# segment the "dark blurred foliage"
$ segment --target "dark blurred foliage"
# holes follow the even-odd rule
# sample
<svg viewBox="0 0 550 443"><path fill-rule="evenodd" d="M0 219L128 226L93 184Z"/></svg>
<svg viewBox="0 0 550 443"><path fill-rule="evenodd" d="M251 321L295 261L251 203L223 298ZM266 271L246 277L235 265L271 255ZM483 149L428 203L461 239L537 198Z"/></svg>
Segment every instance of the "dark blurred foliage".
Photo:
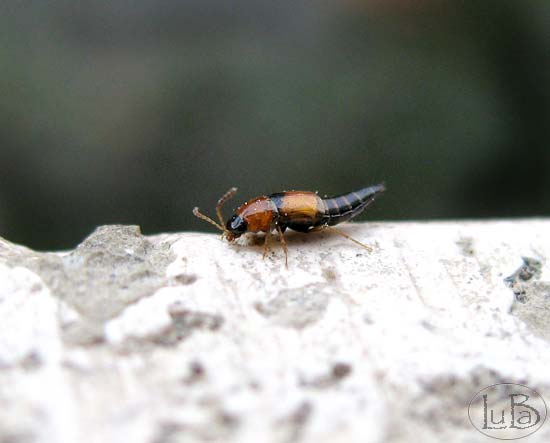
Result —
<svg viewBox="0 0 550 443"><path fill-rule="evenodd" d="M389 191L363 219L412 219L498 217L548 215L550 211L549 90L550 2L525 0L444 1L440 0L252 1L61 1L0 3L0 236L43 250L72 247L97 225L108 223L140 224L146 234L190 229L211 230L190 214L195 205L212 214L216 199L230 186L239 186L240 193L228 210L249 197L292 188L336 194L384 180Z"/></svg>

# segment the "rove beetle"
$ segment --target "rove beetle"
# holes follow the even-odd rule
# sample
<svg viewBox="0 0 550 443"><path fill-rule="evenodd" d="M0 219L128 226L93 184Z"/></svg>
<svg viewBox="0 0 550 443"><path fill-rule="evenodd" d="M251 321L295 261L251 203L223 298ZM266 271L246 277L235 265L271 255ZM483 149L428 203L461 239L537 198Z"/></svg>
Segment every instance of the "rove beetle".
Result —
<svg viewBox="0 0 550 443"><path fill-rule="evenodd" d="M256 233L261 232L266 232L264 246L264 259L269 250L269 241L273 230L277 230L285 255L285 263L288 268L288 256L286 244L283 234L287 228L304 233L329 229L371 251L370 247L352 238L333 226L351 219L363 212L385 189L383 183L331 198L321 198L315 192L301 191L287 191L254 198L246 202L237 209L232 217L225 224L221 210L223 205L236 194L237 188L233 187L220 198L216 206L216 212L220 223L201 213L198 207L193 208L193 214L197 217L209 222L223 232L221 236L232 242L246 232Z"/></svg>

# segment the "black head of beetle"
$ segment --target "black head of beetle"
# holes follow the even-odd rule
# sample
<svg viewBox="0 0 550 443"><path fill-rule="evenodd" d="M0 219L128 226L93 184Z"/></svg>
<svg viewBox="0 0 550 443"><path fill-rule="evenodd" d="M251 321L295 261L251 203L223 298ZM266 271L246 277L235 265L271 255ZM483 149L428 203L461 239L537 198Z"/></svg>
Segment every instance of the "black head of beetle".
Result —
<svg viewBox="0 0 550 443"><path fill-rule="evenodd" d="M239 215L235 214L227 221L226 226L227 231L226 236L229 241L233 241L235 239L239 237L246 232L247 228L247 222Z"/></svg>

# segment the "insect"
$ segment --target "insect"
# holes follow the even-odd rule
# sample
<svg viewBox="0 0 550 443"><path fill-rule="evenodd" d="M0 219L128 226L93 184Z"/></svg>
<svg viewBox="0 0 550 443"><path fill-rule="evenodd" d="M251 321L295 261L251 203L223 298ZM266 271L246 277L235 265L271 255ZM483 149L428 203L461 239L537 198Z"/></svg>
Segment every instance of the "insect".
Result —
<svg viewBox="0 0 550 443"><path fill-rule="evenodd" d="M276 229L285 254L285 263L288 268L288 253L284 235L286 228L305 233L328 229L352 241L369 250L370 247L354 239L338 229L334 228L334 225L350 220L364 211L385 189L383 183L331 198L322 198L313 192L303 191L287 191L254 198L241 205L226 223L223 218L222 211L223 205L236 194L238 188L231 188L217 201L216 210L219 223L201 213L198 207L193 208L193 215L210 223L222 231L222 237L231 242L247 232L255 233L265 232L264 250L263 257L267 255L272 232Z"/></svg>

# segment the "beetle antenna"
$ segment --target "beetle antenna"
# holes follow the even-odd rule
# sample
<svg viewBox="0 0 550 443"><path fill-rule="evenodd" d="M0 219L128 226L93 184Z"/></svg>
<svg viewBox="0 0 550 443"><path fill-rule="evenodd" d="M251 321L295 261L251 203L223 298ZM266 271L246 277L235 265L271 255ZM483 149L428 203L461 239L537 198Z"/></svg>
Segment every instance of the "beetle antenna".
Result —
<svg viewBox="0 0 550 443"><path fill-rule="evenodd" d="M216 207L216 212L221 226L224 226L225 224L221 210L224 204L229 200L234 197L237 191L237 187L231 187L218 201Z"/></svg>
<svg viewBox="0 0 550 443"><path fill-rule="evenodd" d="M209 217L201 213L198 207L193 208L193 214L197 217L215 226L220 230L224 232L227 230L222 226Z"/></svg>

